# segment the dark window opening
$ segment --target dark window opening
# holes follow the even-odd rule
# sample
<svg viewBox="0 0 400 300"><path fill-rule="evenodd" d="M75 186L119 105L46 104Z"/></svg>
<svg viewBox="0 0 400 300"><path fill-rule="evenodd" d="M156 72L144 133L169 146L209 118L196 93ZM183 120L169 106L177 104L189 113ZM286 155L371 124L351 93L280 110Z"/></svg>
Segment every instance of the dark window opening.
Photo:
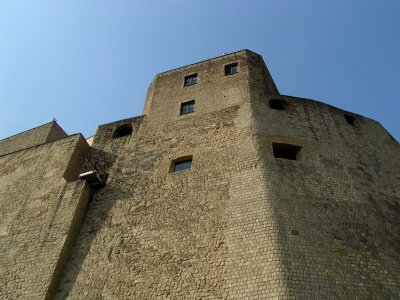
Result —
<svg viewBox="0 0 400 300"><path fill-rule="evenodd" d="M197 83L197 74L193 74L193 75L186 76L184 82L184 86L188 86L193 85Z"/></svg>
<svg viewBox="0 0 400 300"><path fill-rule="evenodd" d="M353 125L354 125L355 119L355 117L348 115L344 115L345 118L348 124Z"/></svg>
<svg viewBox="0 0 400 300"><path fill-rule="evenodd" d="M182 157L172 162L171 170L172 172L176 172L188 169L191 169L192 163L192 156L185 156L187 157Z"/></svg>
<svg viewBox="0 0 400 300"><path fill-rule="evenodd" d="M114 130L113 138L118 138L124 136L131 135L133 130L131 124L125 124L116 128L115 132Z"/></svg>
<svg viewBox="0 0 400 300"><path fill-rule="evenodd" d="M225 66L225 75L231 75L237 73L238 73L238 64L236 63L228 65Z"/></svg>
<svg viewBox="0 0 400 300"><path fill-rule="evenodd" d="M285 110L284 103L284 101L282 100L270 100L269 104L271 109L280 110Z"/></svg>
<svg viewBox="0 0 400 300"><path fill-rule="evenodd" d="M192 101L185 102L181 104L181 109L180 113L181 115L185 114L192 113L194 112L194 108L195 102L194 100Z"/></svg>
<svg viewBox="0 0 400 300"><path fill-rule="evenodd" d="M273 153L275 158L281 158L291 160L299 160L301 147L299 146L287 144L276 143L272 143L273 149Z"/></svg>

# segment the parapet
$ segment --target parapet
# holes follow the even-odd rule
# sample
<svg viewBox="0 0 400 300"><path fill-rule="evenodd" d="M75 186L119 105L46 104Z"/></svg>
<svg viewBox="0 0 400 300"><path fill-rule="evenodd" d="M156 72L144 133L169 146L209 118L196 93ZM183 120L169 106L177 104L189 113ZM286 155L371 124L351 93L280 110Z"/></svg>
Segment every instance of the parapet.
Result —
<svg viewBox="0 0 400 300"><path fill-rule="evenodd" d="M62 138L64 138L68 136L62 128L58 125L56 121L52 121L42 125L7 138L0 141L0 156L24 149L28 148L52 141Z"/></svg>

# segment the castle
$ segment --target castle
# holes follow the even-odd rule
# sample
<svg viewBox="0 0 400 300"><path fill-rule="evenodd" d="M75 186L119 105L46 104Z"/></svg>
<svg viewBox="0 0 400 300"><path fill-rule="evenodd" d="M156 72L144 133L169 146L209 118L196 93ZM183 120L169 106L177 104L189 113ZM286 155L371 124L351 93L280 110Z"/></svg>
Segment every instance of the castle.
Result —
<svg viewBox="0 0 400 300"><path fill-rule="evenodd" d="M142 116L122 120L99 126L91 146L81 135L67 135L54 121L0 141L0 299L313 299L400 299L400 146L378 122L313 100L280 95L261 57L254 52L244 50L158 74L149 87Z"/></svg>

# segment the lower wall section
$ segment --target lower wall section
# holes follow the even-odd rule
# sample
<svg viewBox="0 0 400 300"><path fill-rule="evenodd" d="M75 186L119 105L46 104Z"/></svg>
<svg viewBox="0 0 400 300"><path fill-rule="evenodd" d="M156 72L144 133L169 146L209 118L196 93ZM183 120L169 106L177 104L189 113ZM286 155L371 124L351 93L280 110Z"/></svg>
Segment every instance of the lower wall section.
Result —
<svg viewBox="0 0 400 300"><path fill-rule="evenodd" d="M292 110L275 110L263 104L248 103L208 114L185 116L167 124L153 123L144 117L123 120L101 126L93 143L93 152L109 159L110 168L106 186L95 190L86 209L86 202L92 192L84 183L75 181L85 146L76 137L58 141L0 158L4 174L1 178L0 193L2 199L0 227L1 298L44 299L238 299L398 299L400 285L399 236L399 209L397 145L387 140L380 127L357 118L357 127L347 123L341 111L337 116L316 102L306 105L286 99ZM302 147L301 155L283 158L273 152L273 143ZM183 157L192 157L192 168L173 173L173 163ZM113 133L120 125L132 125L132 133L116 137ZM366 130L372 137L360 134Z"/></svg>
<svg viewBox="0 0 400 300"><path fill-rule="evenodd" d="M278 126L285 111L272 111L263 104L247 104L196 118L183 118L167 127L154 125L144 118L132 120L134 135L111 139L115 124L102 126L95 146L114 158L106 186L95 193L80 231L73 245L55 294L56 299L336 299L397 299L399 282L399 217L395 193L396 169L388 167L379 154L372 155L375 145L355 135L345 141L340 130L328 131L315 125L314 116L304 110L304 128L297 126L298 120ZM303 153L297 160L275 158L271 143L293 144L302 147ZM192 156L192 169L172 173L171 163L178 158Z"/></svg>
<svg viewBox="0 0 400 300"><path fill-rule="evenodd" d="M62 216L63 221L59 221L61 227L63 227L67 231L64 237L64 242L60 244L61 248L59 250L58 258L54 266L53 273L51 276L50 282L47 289L45 299L52 299L61 274L65 266L65 264L70 254L70 250L73 243L80 228L84 216L86 212L87 205L92 193L91 188L84 182L75 182L73 183L69 183L63 198L62 201L64 204L60 211L59 211Z"/></svg>
<svg viewBox="0 0 400 300"><path fill-rule="evenodd" d="M62 267L72 239L78 228L86 207L91 191L85 183L80 181L66 182L63 176L69 160L76 148L84 153L87 149L81 136L78 135L0 157L0 164L2 172L0 182L1 215L0 226L0 299L50 299L57 274Z"/></svg>
<svg viewBox="0 0 400 300"><path fill-rule="evenodd" d="M227 240L228 246L226 288L228 299L272 299L279 296L283 297L288 294L283 268L283 264L280 254L281 250L275 208L271 205L273 196L267 188L262 168L254 168L239 172L232 177L228 210L229 218L227 234Z"/></svg>
<svg viewBox="0 0 400 300"><path fill-rule="evenodd" d="M56 299L222 299L227 297L224 285L226 256L227 252L226 235L227 217L226 208L229 197L229 175L232 159L234 155L233 150L225 146L227 140L234 140L234 128L217 119L218 130L206 124L199 129L193 126L189 133L184 123L193 121L187 118L179 126L177 132L160 131L160 128L139 128L132 137L123 137L104 147L103 151L112 153L117 156L105 187L97 192L90 203L86 217L72 251L56 293ZM174 173L169 171L172 160L187 155L193 155L192 169ZM225 120L233 114L235 110L229 110L225 113ZM186 140L187 136L192 136L190 141ZM220 141L222 146L215 147ZM101 128L105 133L108 128ZM212 169L208 168L211 163Z"/></svg>

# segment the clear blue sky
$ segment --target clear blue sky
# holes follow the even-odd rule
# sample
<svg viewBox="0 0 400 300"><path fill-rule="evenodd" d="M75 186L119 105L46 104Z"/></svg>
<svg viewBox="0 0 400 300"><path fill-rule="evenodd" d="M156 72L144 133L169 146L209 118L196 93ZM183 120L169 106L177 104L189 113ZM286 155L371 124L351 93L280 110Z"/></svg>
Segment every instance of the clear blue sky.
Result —
<svg viewBox="0 0 400 300"><path fill-rule="evenodd" d="M382 123L394 137L400 140L399 116L400 112L400 0L337 0L333 1L309 0L261 0L257 1L213 0L191 1L163 0L153 1L115 0L111 1L91 0L79 1L1 0L0 8L0 139L56 119L69 135L80 131L86 137L93 135L98 125L141 114L147 88L157 73L213 57L247 48L263 56L281 94L315 99L376 120Z"/></svg>

